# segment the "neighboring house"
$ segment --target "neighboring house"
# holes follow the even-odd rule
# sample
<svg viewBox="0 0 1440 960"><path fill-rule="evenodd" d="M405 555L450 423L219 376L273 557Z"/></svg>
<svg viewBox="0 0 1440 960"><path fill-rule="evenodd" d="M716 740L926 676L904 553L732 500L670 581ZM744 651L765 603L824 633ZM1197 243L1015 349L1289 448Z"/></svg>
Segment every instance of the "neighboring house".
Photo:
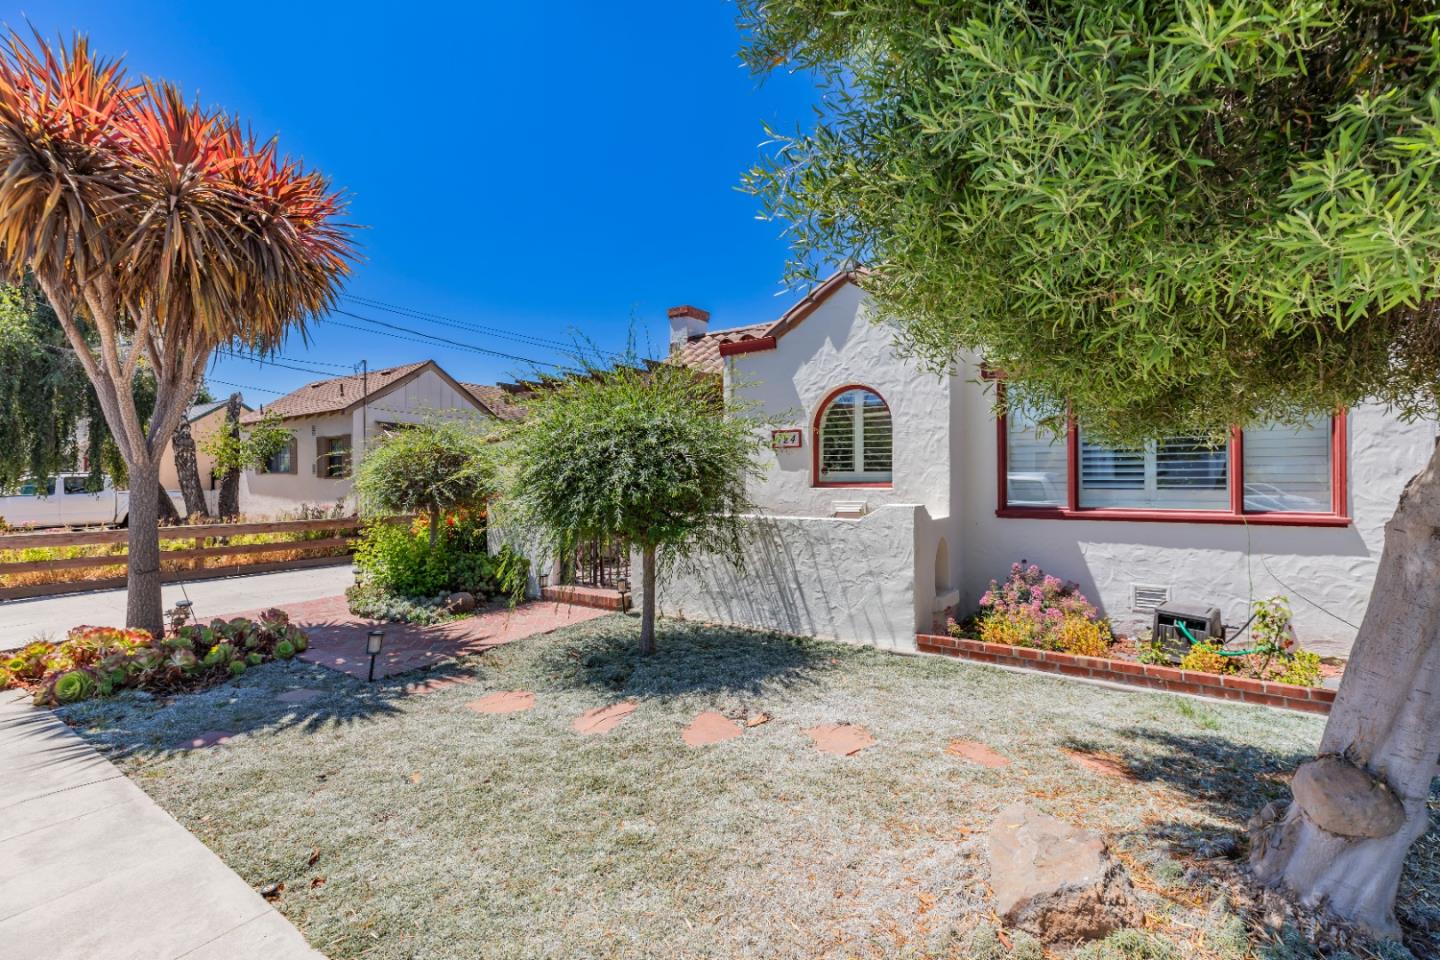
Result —
<svg viewBox="0 0 1440 960"><path fill-rule="evenodd" d="M185 416L196 445L196 461L201 484L211 508L215 507L215 497L209 495L218 491L219 478L214 472L214 458L203 450L205 440L221 428L225 424L227 398L190 407ZM160 485L168 491L179 491L181 487L175 462L173 443L168 444L162 456L160 468ZM241 408L242 417L252 409L242 403ZM185 512L194 513L195 509L189 505L185 505ZM177 507L182 506L177 499Z"/></svg>
<svg viewBox="0 0 1440 960"><path fill-rule="evenodd" d="M353 508L351 493L354 467L368 446L394 426L440 418L510 420L521 415L500 386L460 383L433 361L426 361L314 382L242 416L242 426L253 424L269 413L278 414L293 436L291 443L260 470L248 470L242 475L240 497L241 512L253 516L275 516L293 512L306 505L328 508L341 501Z"/></svg>
<svg viewBox="0 0 1440 960"><path fill-rule="evenodd" d="M946 377L927 373L894 352L892 329L873 320L872 302L842 273L824 282L773 323L708 333L708 314L690 306L670 310L673 360L723 374L728 393L742 393L783 424L765 455L766 474L751 490L761 513L743 574L717 563L662 581L658 602L666 613L906 649L947 615L969 615L988 584L1023 559L1074 582L1124 631L1148 624L1150 607L1165 599L1218 606L1230 625L1244 623L1252 599L1288 595L1301 642L1324 653L1346 653L1367 604L1388 520L1404 485L1427 461L1436 438L1432 424L1405 422L1374 405L1301 429L1246 429L1220 450L1181 437L1125 452L1089 443L1077 429L1058 444L1016 415L998 422L992 412L996 388L971 358Z"/></svg>

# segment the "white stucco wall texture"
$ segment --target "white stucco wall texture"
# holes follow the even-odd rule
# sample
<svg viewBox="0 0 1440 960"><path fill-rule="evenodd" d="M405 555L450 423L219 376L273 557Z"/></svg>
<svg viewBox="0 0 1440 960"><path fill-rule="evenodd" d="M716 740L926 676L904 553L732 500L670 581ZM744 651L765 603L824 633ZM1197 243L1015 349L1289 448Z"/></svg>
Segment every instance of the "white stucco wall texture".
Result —
<svg viewBox="0 0 1440 960"><path fill-rule="evenodd" d="M1167 587L1173 600L1219 606L1226 622L1236 627L1247 619L1253 599L1287 596L1301 644L1325 654L1347 654L1364 613L1383 544L1384 528L1405 485L1429 458L1437 434L1431 422L1406 423L1378 406L1362 406L1348 415L1348 515L1353 521L1345 527L1006 518L996 516L998 450L991 391L973 362L962 363L953 376L935 377L895 354L892 330L873 321L871 307L857 287L845 284L777 342L776 349L739 354L726 360L727 389L757 403L763 412L803 431L801 449L765 453L767 473L751 490L763 518L741 574L719 564L659 584L660 609L670 614L908 649L913 631L929 629L939 610L969 614L992 578L1003 579L1012 563L1024 559L1078 585L1123 632L1147 626L1150 614L1133 611L1132 586ZM814 419L821 403L838 387L858 384L877 390L891 408L894 430L894 478L890 487L827 487L813 484ZM839 501L863 501L871 514L858 521L834 518Z"/></svg>

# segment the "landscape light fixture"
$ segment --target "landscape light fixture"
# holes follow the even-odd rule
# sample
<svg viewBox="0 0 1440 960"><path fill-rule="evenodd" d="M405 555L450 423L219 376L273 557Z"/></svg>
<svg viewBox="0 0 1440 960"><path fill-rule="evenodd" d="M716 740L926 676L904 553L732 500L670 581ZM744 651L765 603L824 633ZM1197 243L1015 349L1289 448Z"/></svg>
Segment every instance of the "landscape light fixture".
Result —
<svg viewBox="0 0 1440 960"><path fill-rule="evenodd" d="M366 650L370 658L368 682L373 682L375 678L375 661L383 646L384 630L375 629L368 632Z"/></svg>
<svg viewBox="0 0 1440 960"><path fill-rule="evenodd" d="M628 578L621 577L616 580L616 587L620 595L621 609L623 611L627 610L629 605L628 600L630 589L630 583Z"/></svg>
<svg viewBox="0 0 1440 960"><path fill-rule="evenodd" d="M548 584L549 574L543 572L538 574L538 581L539 587L543 590Z"/></svg>

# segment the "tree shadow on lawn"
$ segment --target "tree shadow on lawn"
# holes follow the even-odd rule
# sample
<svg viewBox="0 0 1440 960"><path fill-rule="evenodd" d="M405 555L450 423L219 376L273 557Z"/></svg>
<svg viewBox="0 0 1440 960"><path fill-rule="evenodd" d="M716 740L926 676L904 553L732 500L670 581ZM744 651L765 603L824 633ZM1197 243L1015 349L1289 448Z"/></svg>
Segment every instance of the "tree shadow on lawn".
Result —
<svg viewBox="0 0 1440 960"><path fill-rule="evenodd" d="M836 661L836 653L831 644L786 635L667 619L657 624L657 653L646 657L638 651L638 626L628 618L607 618L590 622L585 638L558 638L544 647L535 664L551 680L571 686L598 688L632 697L661 699L695 693L753 695L814 684Z"/></svg>
<svg viewBox="0 0 1440 960"><path fill-rule="evenodd" d="M252 668L240 677L200 691L161 697L134 691L57 708L55 715L112 759L127 756L161 758L191 749L192 741L211 733L239 737L261 731L274 733L295 728L312 735L323 735L333 727L360 723L400 714L404 700L416 695L416 685L430 684L438 687L473 679L473 672L451 662L429 670L401 674L367 683L336 671L295 659ZM286 693L299 699L281 700Z"/></svg>
<svg viewBox="0 0 1440 960"><path fill-rule="evenodd" d="M1289 777L1300 763L1313 757L1313 752L1271 750L1237 742L1218 735L1193 735L1139 726L1121 731L1121 736L1137 748L1117 751L1073 738L1062 744L1070 750L1120 762L1134 781L1162 785L1180 794L1186 807L1225 826L1200 827L1181 818L1149 823L1135 832L1146 845L1164 844L1174 853L1199 860L1222 859L1244 863L1249 852L1245 826L1249 818L1269 801L1289 801ZM1395 906L1408 944L1416 956L1440 957L1440 828L1432 816L1431 829L1410 849ZM1433 783L1430 808L1440 807L1440 781ZM1274 956L1299 957L1305 953L1281 953Z"/></svg>

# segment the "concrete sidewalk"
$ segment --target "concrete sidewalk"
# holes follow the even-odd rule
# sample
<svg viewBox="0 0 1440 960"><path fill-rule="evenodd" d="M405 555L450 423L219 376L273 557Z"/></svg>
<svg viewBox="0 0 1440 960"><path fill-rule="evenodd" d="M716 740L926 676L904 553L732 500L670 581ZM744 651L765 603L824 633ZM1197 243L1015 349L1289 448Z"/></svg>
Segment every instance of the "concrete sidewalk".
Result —
<svg viewBox="0 0 1440 960"><path fill-rule="evenodd" d="M0 691L0 960L41 957L51 960L227 960L323 960L294 927L208 849L111 764L46 710L30 707L26 694Z"/></svg>
<svg viewBox="0 0 1440 960"><path fill-rule="evenodd" d="M332 566L168 584L163 587L163 601L167 608L186 596L193 601L195 616L204 623L216 616L340 595L354 582L353 567L343 563ZM124 626L126 590L121 589L0 602L0 650L18 648L41 634L58 641L75 625Z"/></svg>

